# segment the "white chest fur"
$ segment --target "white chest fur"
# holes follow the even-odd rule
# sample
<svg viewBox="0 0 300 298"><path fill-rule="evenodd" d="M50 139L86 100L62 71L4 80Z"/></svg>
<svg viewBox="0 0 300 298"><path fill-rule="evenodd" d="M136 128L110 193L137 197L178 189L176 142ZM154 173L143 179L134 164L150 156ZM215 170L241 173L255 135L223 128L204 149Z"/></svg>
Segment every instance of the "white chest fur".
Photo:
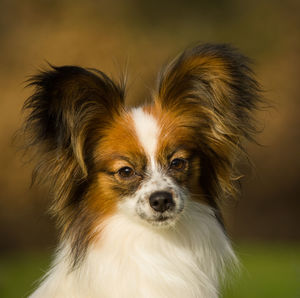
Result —
<svg viewBox="0 0 300 298"><path fill-rule="evenodd" d="M89 249L85 259L77 269L70 272L69 267L68 249L66 244L57 256L53 267L37 290L31 297L52 298L56 297L73 298L93 297L110 298L199 298L205 297L210 298L218 297L219 284L225 272L226 267L233 265L236 261L234 253L221 227L214 216L211 208L191 201L174 228L164 229L151 228L146 224L138 223L123 215L117 214L106 221L105 227L101 233L101 239Z"/></svg>

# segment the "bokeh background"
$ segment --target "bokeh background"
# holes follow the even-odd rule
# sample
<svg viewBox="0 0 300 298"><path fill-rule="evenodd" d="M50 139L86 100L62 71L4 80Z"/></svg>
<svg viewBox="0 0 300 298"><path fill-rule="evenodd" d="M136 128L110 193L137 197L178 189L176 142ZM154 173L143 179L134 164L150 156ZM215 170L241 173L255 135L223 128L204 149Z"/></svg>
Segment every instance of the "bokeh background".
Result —
<svg viewBox="0 0 300 298"><path fill-rule="evenodd" d="M30 188L31 164L24 164L11 141L14 133L21 123L21 106L32 90L24 88L24 81L38 69L47 65L47 61L55 65L73 64L98 68L115 77L127 66L129 75L129 102L134 103L149 97L149 90L154 86L156 75L162 64L177 54L187 46L200 42L224 42L233 44L245 54L253 58L258 79L265 90L265 97L272 102L273 108L257 113L263 132L257 137L261 146L248 144L248 149L255 168L243 179L243 189L239 203L227 203L227 223L229 231L242 262L241 276L235 278L231 286L224 289L222 297L273 297L292 298L300 297L300 105L299 97L300 59L300 2L296 0L253 0L249 1L229 0L196 0L192 1L168 0L164 1L118 0L30 0L24 1L0 0L0 209L0 297L25 297L34 288L34 281L42 275L48 266L51 254L56 242L55 223L47 214L47 191L43 186Z"/></svg>

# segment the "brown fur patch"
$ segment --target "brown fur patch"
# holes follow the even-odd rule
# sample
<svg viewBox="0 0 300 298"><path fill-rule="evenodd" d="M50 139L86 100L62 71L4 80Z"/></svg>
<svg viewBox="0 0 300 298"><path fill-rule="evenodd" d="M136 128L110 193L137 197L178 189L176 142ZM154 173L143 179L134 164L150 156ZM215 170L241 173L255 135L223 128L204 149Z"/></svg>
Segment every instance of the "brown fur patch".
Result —
<svg viewBox="0 0 300 298"><path fill-rule="evenodd" d="M140 146L135 133L133 121L128 113L124 112L119 116L117 116L111 126L104 131L101 140L94 153L95 166L97 179L94 188L92 188L88 201L88 207L101 214L101 218L105 217L114 212L117 202L123 197L135 191L143 177L146 165L146 158L142 147ZM121 168L127 166L131 167L137 174L131 179L127 179L119 180L117 171Z"/></svg>
<svg viewBox="0 0 300 298"><path fill-rule="evenodd" d="M199 155L199 131L197 130L199 123L199 119L195 118L193 114L185 114L179 109L175 111L162 109L160 105L156 105L149 109L158 122L161 132L158 139L157 156L158 161L164 168L168 167L173 159L178 158L182 158L187 161L187 165L185 171L172 171L168 173L180 185L188 189L191 195L192 199L206 203L210 203L206 196L203 195L203 191L199 183L199 179L201 171L201 163ZM195 128L195 122L197 125Z"/></svg>
<svg viewBox="0 0 300 298"><path fill-rule="evenodd" d="M235 164L236 160L243 154L242 143L244 139L251 139L256 131L253 119L253 112L261 101L259 86L254 77L249 65L249 60L227 45L204 44L188 49L175 59L162 71L157 92L155 98L156 106L159 113L169 115L167 122L172 128L174 123L179 122L181 127L185 127L186 131L176 131L174 138L177 140L183 138L180 134L189 135L198 148L197 153L200 159L201 171L199 182L205 195L214 204L226 197L235 195L236 191L235 182L239 176Z"/></svg>

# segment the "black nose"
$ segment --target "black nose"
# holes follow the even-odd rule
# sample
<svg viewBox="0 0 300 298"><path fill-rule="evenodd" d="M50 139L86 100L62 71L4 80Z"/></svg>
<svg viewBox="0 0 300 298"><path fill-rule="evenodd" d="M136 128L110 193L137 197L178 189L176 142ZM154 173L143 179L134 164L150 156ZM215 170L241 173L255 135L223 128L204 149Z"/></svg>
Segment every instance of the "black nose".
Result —
<svg viewBox="0 0 300 298"><path fill-rule="evenodd" d="M155 211L159 212L163 212L169 209L175 205L173 199L172 195L170 192L162 191L158 191L151 194L151 195L149 199L150 205Z"/></svg>

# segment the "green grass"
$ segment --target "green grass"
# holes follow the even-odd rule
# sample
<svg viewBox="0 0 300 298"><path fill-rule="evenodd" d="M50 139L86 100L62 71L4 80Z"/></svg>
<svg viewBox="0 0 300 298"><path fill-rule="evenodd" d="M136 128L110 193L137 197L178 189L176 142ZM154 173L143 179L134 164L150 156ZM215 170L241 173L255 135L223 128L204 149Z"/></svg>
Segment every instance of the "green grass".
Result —
<svg viewBox="0 0 300 298"><path fill-rule="evenodd" d="M300 298L300 245L294 246L291 245L275 244L264 245L260 244L245 244L237 247L239 258L241 262L241 271L239 276L235 278L230 287L225 292L224 297L229 298Z"/></svg>
<svg viewBox="0 0 300 298"><path fill-rule="evenodd" d="M254 244L243 244L236 247L242 264L241 274L233 280L230 287L225 288L223 298L300 298L300 245ZM49 254L45 253L13 253L0 256L0 298L11 298L26 297L34 287L35 282L41 277L49 265L50 259Z"/></svg>
<svg viewBox="0 0 300 298"><path fill-rule="evenodd" d="M50 262L50 258L49 254L40 252L38 253L13 253L2 255L0 257L0 298L16 298L27 297L31 292L38 280L44 273L48 266Z"/></svg>

